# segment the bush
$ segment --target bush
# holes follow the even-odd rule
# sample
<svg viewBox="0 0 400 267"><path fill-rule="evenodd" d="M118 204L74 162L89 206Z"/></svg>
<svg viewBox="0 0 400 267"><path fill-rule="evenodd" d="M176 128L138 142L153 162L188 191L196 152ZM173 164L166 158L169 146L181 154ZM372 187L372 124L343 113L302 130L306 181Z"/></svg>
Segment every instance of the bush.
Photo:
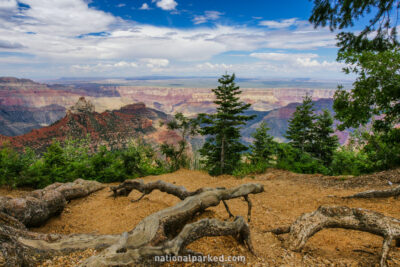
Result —
<svg viewBox="0 0 400 267"><path fill-rule="evenodd" d="M361 152L356 152L352 150L343 147L334 153L332 162L330 167L332 175L355 175L355 176L373 171L373 167L371 162L366 154Z"/></svg>
<svg viewBox="0 0 400 267"><path fill-rule="evenodd" d="M279 143L277 153L277 161L276 168L281 169L287 170L298 173L305 173L312 174L314 173L329 174L329 169L325 167L321 161L312 157L309 153L303 152L299 149L295 148L289 144Z"/></svg>
<svg viewBox="0 0 400 267"><path fill-rule="evenodd" d="M257 174L264 173L267 169L267 168L271 167L271 165L264 161L259 161L255 163L240 163L238 167L234 169L233 174L234 176L242 178L250 174Z"/></svg>
<svg viewBox="0 0 400 267"><path fill-rule="evenodd" d="M32 150L27 149L23 152L17 152L9 146L5 146L0 149L0 185L6 184L15 187L23 187L42 188L54 182L69 182L79 178L104 182L119 182L129 178L165 173L167 170L164 163L157 159L153 150L150 146L143 144L131 144L126 149L118 151L110 151L104 146L100 147L96 153L89 153L89 144L88 140L68 140L62 145L58 142L53 142L42 156L37 156Z"/></svg>

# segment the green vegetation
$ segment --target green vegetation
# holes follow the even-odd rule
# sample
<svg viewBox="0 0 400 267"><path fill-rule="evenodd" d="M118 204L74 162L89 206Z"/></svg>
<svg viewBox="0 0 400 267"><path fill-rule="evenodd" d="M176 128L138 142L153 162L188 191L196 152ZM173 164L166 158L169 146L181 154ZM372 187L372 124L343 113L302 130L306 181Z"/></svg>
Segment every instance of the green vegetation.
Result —
<svg viewBox="0 0 400 267"><path fill-rule="evenodd" d="M316 27L320 26L324 27L328 24L331 31L339 29L340 30L354 26L354 22L364 17L368 14L374 14L373 18L367 24L361 32L340 32L337 36L340 52L349 51L384 51L399 45L397 37L397 15L399 7L398 1L392 0L344 0L340 1L326 0L313 0L314 6L309 21Z"/></svg>
<svg viewBox="0 0 400 267"><path fill-rule="evenodd" d="M311 97L307 95L303 99L302 105L297 106L295 111L292 117L289 121L289 126L286 134L286 138L290 140L291 147L301 150L303 152L311 152L313 149L313 130L315 117L313 105Z"/></svg>
<svg viewBox="0 0 400 267"><path fill-rule="evenodd" d="M166 123L168 129L177 131L180 133L181 137L177 145L170 144L164 143L160 146L160 150L162 154L166 157L169 162L170 167L171 171L175 171L182 167L188 168L190 164L190 160L187 154L188 143L188 139L192 136L196 134L197 125L196 121L187 118L181 113L177 113L174 117L174 119Z"/></svg>
<svg viewBox="0 0 400 267"><path fill-rule="evenodd" d="M241 159L241 152L246 151L248 148L240 142L240 132L241 126L245 125L247 121L252 119L256 116L246 116L241 114L251 106L240 101L239 96L241 92L239 87L235 85L235 75L229 75L225 74L217 81L221 84L215 89L212 89L217 99L213 102L217 105L217 111L213 114L199 114L198 121L201 126L199 133L207 137L204 146L200 149L200 153L204 158L205 167L211 175L232 174L234 170L237 166Z"/></svg>
<svg viewBox="0 0 400 267"><path fill-rule="evenodd" d="M250 152L249 157L251 164L265 163L270 164L273 158L276 153L277 147L277 143L274 141L272 136L268 134L269 129L266 122L262 122L252 135L254 139L253 143L250 147Z"/></svg>
<svg viewBox="0 0 400 267"><path fill-rule="evenodd" d="M91 179L103 182L114 182L149 175L154 175L189 167L191 158L188 153L190 138L198 134L205 136L204 146L198 151L192 151L194 156L193 165L206 170L212 175L231 174L240 177L250 174L263 173L268 168L273 167L300 173L319 173L327 175L355 175L393 168L400 165L400 73L400 58L399 49L380 52L344 52L340 55L352 66L345 71L359 74L352 91L346 91L339 87L335 95L334 107L336 111L336 118L340 120L339 129L355 128L348 145L339 147L338 138L334 133L332 116L327 110L317 113L314 109L311 97L306 96L293 114L286 135L290 143L277 143L269 133L269 129L266 123L262 122L252 135L253 141L249 148L241 142L241 128L255 116L246 116L242 114L251 106L240 101L241 90L235 84L235 75L224 75L218 80L220 84L217 88L212 90L216 97L217 111L213 114L201 114L195 119L190 119L179 113L165 125L181 136L177 144L160 144L158 152L140 140L120 150L108 150L104 145L95 152L91 149L89 137L83 140L68 139L62 144L56 141L52 143L42 155L38 155L28 148L19 153L7 144L0 149L0 185L40 188L55 182L69 182L78 178Z"/></svg>
<svg viewBox="0 0 400 267"><path fill-rule="evenodd" d="M0 185L8 185L14 187L26 187L41 188L55 182L69 182L79 178L95 180L102 182L111 182L122 181L128 178L133 178L148 175L155 175L163 173L167 171L165 164L155 157L155 153L151 147L141 142L133 143L123 150L109 151L103 146L95 153L90 153L89 144L89 140L73 140L69 139L62 145L58 142L53 142L41 156L36 155L32 150L27 149L22 153L17 152L9 146L3 147L0 151Z"/></svg>

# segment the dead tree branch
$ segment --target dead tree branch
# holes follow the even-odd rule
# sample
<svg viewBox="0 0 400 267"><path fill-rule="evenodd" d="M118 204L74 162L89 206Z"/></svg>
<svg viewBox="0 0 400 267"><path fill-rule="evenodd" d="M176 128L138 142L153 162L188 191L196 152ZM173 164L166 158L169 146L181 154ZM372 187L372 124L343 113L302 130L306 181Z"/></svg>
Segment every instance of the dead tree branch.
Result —
<svg viewBox="0 0 400 267"><path fill-rule="evenodd" d="M396 197L400 196L400 186L397 187L384 190L371 190L359 193L349 196L343 197L346 198L379 198Z"/></svg>
<svg viewBox="0 0 400 267"><path fill-rule="evenodd" d="M236 187L227 189L217 188L199 189L196 194L186 197L176 205L154 213L145 218L132 230L121 235L88 235L84 234L67 236L50 234L42 234L29 232L24 225L14 218L4 213L0 213L0 259L5 259L7 266L35 266L38 262L56 255L69 253L73 251L91 248L99 249L106 248L100 253L87 259L81 266L123 266L132 265L146 261L152 261L155 255L176 255L188 253L187 246L194 241L205 236L232 236L247 247L250 251L254 252L251 242L249 227L242 217L238 217L233 221L220 221L213 219L204 219L193 223L187 224L195 215L202 212L209 207L216 206L222 201L260 193L264 190L262 184L244 184ZM180 187L175 187L171 191L178 195L185 191L179 189ZM165 187L165 192L169 192L171 188Z"/></svg>
<svg viewBox="0 0 400 267"><path fill-rule="evenodd" d="M54 183L41 190L35 190L28 195L20 198L2 197L0 195L0 211L15 218L26 226L37 226L41 224L51 217L62 212L68 200L86 196L105 187L102 184L96 181L89 181L81 179L78 179L73 182L65 183Z"/></svg>
<svg viewBox="0 0 400 267"><path fill-rule="evenodd" d="M305 245L309 238L321 230L329 228L338 228L349 229L367 232L384 237L380 262L380 266L387 266L386 260L390 249L391 240L400 238L400 220L386 216L380 213L368 210L357 208L321 206L314 212L301 215L289 228L283 227L269 231L276 234L289 234L285 241L285 246L294 251L300 251Z"/></svg>

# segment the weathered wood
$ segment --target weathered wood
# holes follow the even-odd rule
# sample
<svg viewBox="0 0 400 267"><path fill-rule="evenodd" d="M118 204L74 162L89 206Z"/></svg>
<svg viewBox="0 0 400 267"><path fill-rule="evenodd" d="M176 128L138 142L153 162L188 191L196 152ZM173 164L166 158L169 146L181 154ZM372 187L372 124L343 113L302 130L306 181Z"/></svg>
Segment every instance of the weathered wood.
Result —
<svg viewBox="0 0 400 267"><path fill-rule="evenodd" d="M363 192L358 193L353 195L344 197L345 198L379 198L396 197L400 196L400 186L397 187L384 190L371 190Z"/></svg>
<svg viewBox="0 0 400 267"><path fill-rule="evenodd" d="M141 260L148 258L150 252L158 255L165 255L164 250L172 239L180 234L189 220L209 207L216 206L222 201L246 196L250 194L257 194L264 191L263 185L259 184L250 183L227 189L219 188L208 188L205 190L197 190L198 193L190 196L186 196L188 191L182 187L178 187L158 180L157 182L149 183L151 190L158 189L163 192L168 192L181 197L185 196L184 200L174 206L152 214L145 218L131 231L122 236L120 242L108 248L99 254L88 259L83 266L109 266L111 263L122 266L136 263ZM218 222L212 219L208 224L212 229L215 229L215 235L224 235L223 224L231 225L229 229L239 232L243 229L243 223L238 224L244 219L237 219L235 224L229 224L229 222ZM135 186L139 191L144 192L146 187L143 182L138 182ZM183 242L180 249L182 250L187 244ZM205 231L203 237L211 233ZM251 247L251 242L246 242L249 248ZM162 187L154 187L155 184L162 185ZM199 225L195 226L193 229L201 228ZM250 237L244 239L250 241ZM169 251L173 254L177 251Z"/></svg>
<svg viewBox="0 0 400 267"><path fill-rule="evenodd" d="M91 193L104 188L104 185L96 181L89 181L81 179L78 179L73 182L65 183L55 183L43 189L33 191L25 197L18 198L4 197L0 196L0 211L15 218L26 226L36 226L40 225L51 217L62 212L66 204L69 200L89 195Z"/></svg>
<svg viewBox="0 0 400 267"><path fill-rule="evenodd" d="M173 184L165 182L161 180L156 181L145 184L143 180L139 179L132 179L125 181L119 185L114 187L109 187L113 192L113 197L124 196L128 196L132 190L136 190L144 194L140 197L142 198L145 195L151 194L154 190L158 190L175 196L182 200L184 200L186 197L195 195L205 191L214 190L213 188L201 188L195 191L188 191L185 187L181 186L177 186Z"/></svg>
<svg viewBox="0 0 400 267"><path fill-rule="evenodd" d="M264 190L262 184L244 184L233 188L226 189L220 188L212 188L196 190L197 194L186 196L184 200L173 206L152 214L145 218L132 230L121 235L65 235L43 234L29 232L22 223L9 215L0 213L0 259L6 260L5 266L34 266L40 261L57 255L69 253L78 250L106 248L97 255L88 258L81 266L129 266L148 261L152 261L155 255L176 255L189 253L185 246L204 236L213 236L230 235L234 237L240 242L246 245L250 251L254 251L251 242L249 227L242 217L236 217L234 221L220 221L213 219L204 219L193 223L187 224L195 215L202 212L209 207L216 206L222 201L260 193ZM173 193L178 195L184 192L180 187L174 187ZM168 187L165 191L171 191Z"/></svg>
<svg viewBox="0 0 400 267"><path fill-rule="evenodd" d="M391 240L400 238L400 220L395 218L389 217L377 212L372 211L359 208L354 208L330 206L322 206L312 213L306 213L302 215L290 226L288 231L288 227L282 227L275 229L269 231L276 234L282 234L289 233L284 243L284 245L294 251L300 251L305 245L309 238L310 238L318 232L324 229L331 228L338 228L349 229L367 232L384 237L380 262L380 266L387 266L386 260L390 249Z"/></svg>
<svg viewBox="0 0 400 267"><path fill-rule="evenodd" d="M31 232L20 222L14 218L4 213L0 212L0 262L3 261L1 266L8 266L12 267L19 266L35 266L41 261L52 257L56 255L60 255L72 252L78 250L84 250L90 248L95 248L99 249L107 247L119 240L119 235L86 235L88 234L71 235L46 234Z"/></svg>

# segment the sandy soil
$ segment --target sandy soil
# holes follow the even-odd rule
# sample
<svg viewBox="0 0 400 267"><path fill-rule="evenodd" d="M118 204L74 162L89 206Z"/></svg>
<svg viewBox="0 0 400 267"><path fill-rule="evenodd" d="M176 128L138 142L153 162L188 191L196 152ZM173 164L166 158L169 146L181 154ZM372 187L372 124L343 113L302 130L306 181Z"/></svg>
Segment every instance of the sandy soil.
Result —
<svg viewBox="0 0 400 267"><path fill-rule="evenodd" d="M400 202L395 198L363 200L349 199L345 200L331 196L344 196L371 189L371 184L378 188L389 187L384 179L369 177L364 179L376 180L376 182L354 183L368 186L356 186L347 179L359 180L363 178L329 178L318 175L303 175L277 170L270 170L265 174L239 179L230 176L212 177L203 172L183 170L174 173L143 178L145 181L162 180L184 186L191 191L201 187L216 187L220 186L231 187L244 183L255 182L264 184L265 193L250 196L253 202L252 221L250 225L257 257L252 255L232 238L228 237L205 238L192 243L189 248L207 255L246 256L246 265L252 266L378 266L382 238L371 234L351 230L331 229L321 231L311 238L301 253L296 253L282 248L281 241L272 234L265 232L269 229L290 224L303 213L313 211L321 205L341 205L364 208L380 212L386 215L400 218ZM131 230L141 220L150 214L173 205L180 201L176 197L157 191L145 197L139 202L131 203L130 200L138 198L141 194L133 191L128 197L112 198L108 187L87 197L71 201L61 215L51 219L44 226L30 230L47 233L51 232L67 234L80 233L116 234ZM237 199L228 201L232 214L246 216L247 212L247 204L242 200ZM229 218L222 204L217 207L211 208L203 214L200 218L211 217L223 220ZM44 264L48 266L74 266L76 261L68 260L67 256ZM393 248L389 260L390 266L400 266L400 248ZM80 258L86 257L93 253L80 254ZM7 190L2 190L0 194L5 194ZM398 178L396 171L393 177Z"/></svg>

